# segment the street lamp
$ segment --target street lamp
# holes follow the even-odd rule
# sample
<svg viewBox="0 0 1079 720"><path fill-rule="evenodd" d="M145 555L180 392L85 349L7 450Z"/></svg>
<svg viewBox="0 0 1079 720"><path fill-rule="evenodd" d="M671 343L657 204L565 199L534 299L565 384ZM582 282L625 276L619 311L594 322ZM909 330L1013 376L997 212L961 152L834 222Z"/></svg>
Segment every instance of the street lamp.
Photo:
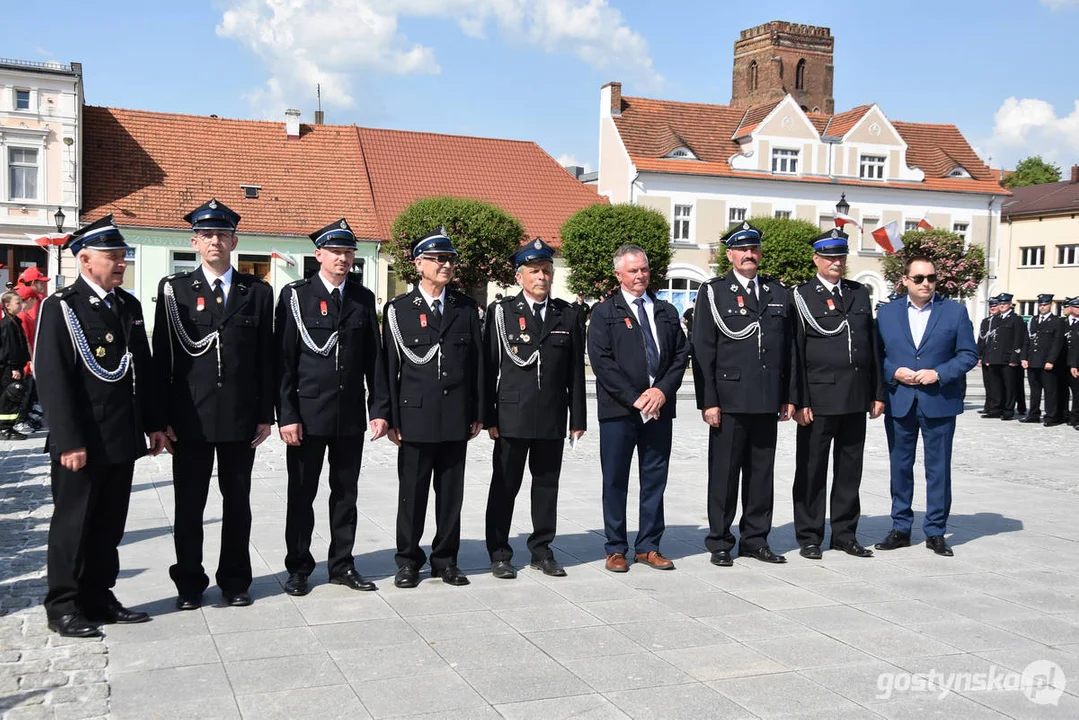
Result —
<svg viewBox="0 0 1079 720"><path fill-rule="evenodd" d="M61 267L62 245L58 244L54 246L56 251L56 260L55 289L63 288L64 279L60 271ZM59 207L54 215L54 219L58 235L62 234L64 222L66 217L61 207Z"/></svg>
<svg viewBox="0 0 1079 720"><path fill-rule="evenodd" d="M835 209L838 214L846 215L850 209L850 205L845 198L845 193L841 193L841 198L839 202L835 205Z"/></svg>

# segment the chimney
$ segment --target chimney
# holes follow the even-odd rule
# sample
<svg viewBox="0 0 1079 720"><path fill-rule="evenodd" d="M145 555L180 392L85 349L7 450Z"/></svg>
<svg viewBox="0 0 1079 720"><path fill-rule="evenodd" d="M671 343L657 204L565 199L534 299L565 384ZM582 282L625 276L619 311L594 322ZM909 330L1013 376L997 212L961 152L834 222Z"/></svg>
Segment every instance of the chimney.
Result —
<svg viewBox="0 0 1079 720"><path fill-rule="evenodd" d="M1074 183L1079 183L1079 165L1073 165L1071 171L1071 183L1076 184Z"/></svg>
<svg viewBox="0 0 1079 720"><path fill-rule="evenodd" d="M301 111L297 109L286 109L286 135L289 140L298 140L300 136L300 123Z"/></svg>
<svg viewBox="0 0 1079 720"><path fill-rule="evenodd" d="M585 169L581 166L572 165L568 165L563 167L570 175L579 180Z"/></svg>
<svg viewBox="0 0 1079 720"><path fill-rule="evenodd" d="M314 114L314 125L324 125L324 111L320 110L316 110Z"/></svg>
<svg viewBox="0 0 1079 720"><path fill-rule="evenodd" d="M613 116L617 116L621 114L621 90L622 86L621 82L614 82L612 81L603 86L602 90L608 90L610 96L609 113Z"/></svg>

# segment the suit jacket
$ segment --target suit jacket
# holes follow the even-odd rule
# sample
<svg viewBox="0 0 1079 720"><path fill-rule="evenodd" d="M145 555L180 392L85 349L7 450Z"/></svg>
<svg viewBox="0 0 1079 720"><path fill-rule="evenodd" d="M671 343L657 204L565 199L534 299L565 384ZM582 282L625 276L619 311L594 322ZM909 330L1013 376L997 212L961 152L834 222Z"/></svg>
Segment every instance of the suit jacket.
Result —
<svg viewBox="0 0 1079 720"><path fill-rule="evenodd" d="M386 304L383 317L383 354L389 402L389 423L391 428L400 430L403 440L410 442L439 442L468 440L472 422L483 422L485 403L484 363L481 330L475 300L448 287L440 327L434 327L430 309L418 288L394 298ZM421 359L435 347L441 347L441 358L437 352L426 363L420 364L408 356ZM390 321L390 309L395 311L400 340L399 344Z"/></svg>
<svg viewBox="0 0 1079 720"><path fill-rule="evenodd" d="M1026 342L1021 356L1023 360L1027 361L1030 368L1044 368L1045 363L1051 363L1055 366L1063 361L1066 348L1066 337L1067 329L1063 318L1052 315L1043 320L1036 314L1029 322L1029 330Z"/></svg>
<svg viewBox="0 0 1079 720"><path fill-rule="evenodd" d="M166 277L159 283L153 340L156 377L167 420L180 441L205 442L233 442L253 440L258 424L273 423L276 394L273 327L273 292L271 286L255 276L233 271L232 286L222 307L216 304L212 289L201 266L195 270ZM164 291L167 284L172 286L182 326L191 339L197 341L217 330L219 346L196 357L186 351L168 320Z"/></svg>
<svg viewBox="0 0 1079 720"><path fill-rule="evenodd" d="M560 299L548 298L543 324L539 326L524 294L520 294L489 305L485 318L487 402L485 425L497 428L500 434L507 437L537 439L560 439L566 436L568 410L570 430L586 430L586 408L583 325L574 306ZM510 353L525 361L537 350L539 354L538 363L519 368L506 354ZM506 351L496 325L499 308L503 314L506 339L510 349Z"/></svg>
<svg viewBox="0 0 1079 720"><path fill-rule="evenodd" d="M721 278L713 278L700 288L694 313L693 350L694 383L698 408L718 407L725 413L764 414L779 413L781 405L797 400L797 376L793 371L793 331L795 310L790 292L774 279L758 276L758 300L750 299L732 271ZM709 288L715 300L715 309L730 331L737 333L756 321L760 322L762 336L755 333L742 340L731 340L718 327L709 304Z"/></svg>
<svg viewBox="0 0 1079 720"><path fill-rule="evenodd" d="M990 316L987 326L986 338L983 342L983 348L982 359L984 363L996 365L1015 364L1020 362L1023 349L1027 336L1026 324L1013 310L1009 310L1006 317L1001 313L995 316Z"/></svg>
<svg viewBox="0 0 1079 720"><path fill-rule="evenodd" d="M150 350L146 335L141 305L136 298L120 288L115 289L116 307L110 310L81 276L74 283L42 300L34 359L35 375L43 381L38 384L38 394L49 425L48 449L53 460L58 461L64 452L83 447L87 448L87 463L91 465L131 463L146 453L145 434L165 429L164 420L153 393ZM93 375L76 351L62 312L61 300L72 310L84 334L91 354L105 371L117 369L128 349L133 355L133 368L118 382L107 382Z"/></svg>
<svg viewBox="0 0 1079 720"><path fill-rule="evenodd" d="M811 407L815 415L832 415L867 412L872 402L885 400L870 296L862 284L844 279L840 281L841 300L837 302L819 279L815 278L794 290L803 299L810 316L825 331L835 330L845 320L848 324L847 331L831 336L820 334L800 313L794 323L797 364L798 392L795 405Z"/></svg>
<svg viewBox="0 0 1079 720"><path fill-rule="evenodd" d="M963 398L965 374L976 365L978 359L972 324L965 308L952 300L935 295L928 323L920 344L915 347L908 319L907 301L903 299L886 304L878 311L877 326L879 349L886 388L886 412L895 417L905 417L911 410L915 401L926 416L940 418L958 415L963 412ZM913 387L902 384L894 379L895 372L900 366L915 370L934 369L940 378L938 383Z"/></svg>
<svg viewBox="0 0 1079 720"><path fill-rule="evenodd" d="M381 343L373 292L350 278L344 283L340 310L336 306L320 277L314 277L289 284L282 289L276 309L277 377L277 414L279 426L302 423L306 435L334 437L363 435L366 429L365 401L372 417L388 417L383 385L380 381ZM321 348L336 331L337 339L334 349L326 356L315 352L304 341L292 310L292 298L295 293L298 303L300 320L313 345Z"/></svg>
<svg viewBox="0 0 1079 720"><path fill-rule="evenodd" d="M22 371L30 358L27 339L24 333L22 323L18 316L9 315L0 308L0 313L3 317L0 321L0 373L9 380L13 370Z"/></svg>
<svg viewBox="0 0 1079 720"><path fill-rule="evenodd" d="M620 287L607 299L593 306L588 327L587 345L590 363L596 379L598 418L604 420L640 413L633 405L642 393L650 387L657 387L667 399L660 411L661 417L673 419L676 415L677 392L683 380L689 349L676 308L671 304L653 297L655 329L660 357L654 382L649 382L644 336L634 308L627 306Z"/></svg>

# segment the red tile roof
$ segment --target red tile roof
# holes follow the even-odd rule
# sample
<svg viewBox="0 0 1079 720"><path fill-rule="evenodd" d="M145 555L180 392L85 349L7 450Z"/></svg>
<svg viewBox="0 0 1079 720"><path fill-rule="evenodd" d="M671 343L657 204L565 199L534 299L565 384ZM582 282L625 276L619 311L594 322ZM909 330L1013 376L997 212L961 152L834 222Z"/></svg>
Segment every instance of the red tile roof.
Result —
<svg viewBox="0 0 1079 720"><path fill-rule="evenodd" d="M1045 215L1057 212L1079 212L1079 182L1063 181L1015 188L1011 190L1013 197L1002 209L1003 218L1033 214Z"/></svg>
<svg viewBox="0 0 1079 720"><path fill-rule="evenodd" d="M743 137L750 135L769 114L778 106L780 101L755 105L748 108L738 127L732 135L732 139Z"/></svg>
<svg viewBox="0 0 1079 720"><path fill-rule="evenodd" d="M746 125L755 127L774 108L774 104L755 106L750 109L622 96L622 112L614 121L629 154L638 170L679 174L740 177L762 179L762 174L735 170L729 165L729 158L741 151L741 146L732 138L746 135ZM891 122L908 146L907 164L924 170L926 180L912 187L932 190L970 193L1009 194L1000 185L996 174L981 161L955 126L897 122ZM818 132L830 136L843 135L852 128L871 106L861 106L832 116L820 113L806 113L808 118ZM849 185L867 185L910 189L913 183L865 181L851 177L802 177L773 178L787 182L825 182ZM684 138L699 160L664 159L664 139L673 134ZM960 166L970 173L971 178L949 178L948 173Z"/></svg>
<svg viewBox="0 0 1079 720"><path fill-rule="evenodd" d="M558 228L569 215L584 207L608 201L572 177L535 143L330 125L302 125L300 139L287 140L283 122L248 121L86 106L84 113L84 168L83 217L90 221L112 212L120 225L162 228L186 228L181 216L213 196L241 214L240 231L284 235L305 235L344 215L359 238L387 240L392 219L411 201L436 194L468 197L492 202L520 219L530 237L540 237L557 247L560 243ZM245 200L242 185L260 185L258 199Z"/></svg>

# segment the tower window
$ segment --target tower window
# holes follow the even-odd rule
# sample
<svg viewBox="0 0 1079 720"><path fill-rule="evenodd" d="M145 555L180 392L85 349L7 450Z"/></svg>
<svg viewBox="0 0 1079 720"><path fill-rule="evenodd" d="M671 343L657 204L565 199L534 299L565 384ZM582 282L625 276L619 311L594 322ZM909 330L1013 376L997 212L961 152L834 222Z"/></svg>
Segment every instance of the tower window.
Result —
<svg viewBox="0 0 1079 720"><path fill-rule="evenodd" d="M796 70L795 86L797 90L805 90L805 73L806 61L802 59L797 63Z"/></svg>
<svg viewBox="0 0 1079 720"><path fill-rule="evenodd" d="M749 69L748 88L751 92L757 90L758 84L758 68L757 63L755 60L750 63Z"/></svg>

